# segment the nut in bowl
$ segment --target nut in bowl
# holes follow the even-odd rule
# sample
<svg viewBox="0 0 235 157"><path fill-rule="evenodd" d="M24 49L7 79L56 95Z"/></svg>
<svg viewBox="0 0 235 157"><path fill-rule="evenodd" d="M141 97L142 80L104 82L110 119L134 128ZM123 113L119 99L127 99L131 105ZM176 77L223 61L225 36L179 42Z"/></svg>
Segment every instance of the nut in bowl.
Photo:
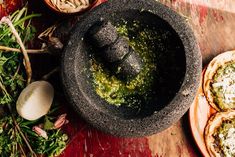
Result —
<svg viewBox="0 0 235 157"><path fill-rule="evenodd" d="M90 8L96 4L98 0L44 0L44 1L48 6L48 7L57 12L61 13L70 14L75 13L79 13L84 11Z"/></svg>

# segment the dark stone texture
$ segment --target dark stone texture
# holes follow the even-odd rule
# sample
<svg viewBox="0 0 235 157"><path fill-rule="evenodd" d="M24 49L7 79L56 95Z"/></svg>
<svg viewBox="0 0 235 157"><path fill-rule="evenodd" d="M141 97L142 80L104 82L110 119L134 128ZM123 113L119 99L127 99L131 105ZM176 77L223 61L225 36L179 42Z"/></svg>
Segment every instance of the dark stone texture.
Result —
<svg viewBox="0 0 235 157"><path fill-rule="evenodd" d="M102 56L105 60L106 61L110 63L119 62L123 60L124 58L129 52L130 46L129 48L128 40L124 38L121 37L117 39L116 42L112 43L112 44L105 47L104 47L103 51L99 52L102 53Z"/></svg>
<svg viewBox="0 0 235 157"><path fill-rule="evenodd" d="M62 58L62 80L65 92L70 103L78 114L93 126L103 131L116 136L134 137L150 135L161 131L167 128L181 118L188 109L193 101L199 84L201 72L201 57L198 45L192 31L183 17L182 17L175 12L159 3L154 0L109 0L109 1L92 10L92 11L84 15L71 33L70 39L64 50ZM139 20L143 24L156 26L163 29L167 29L174 34L178 42L182 42L182 48L174 52L176 56L182 56L179 54L185 54L176 61L179 63L185 63L185 72L181 83L176 80L175 84L180 84L179 88L173 97L159 110L156 109L157 104L151 103L153 105L141 104L148 107L148 115L143 112L143 116L139 117L138 116L130 118L123 116L124 113L131 114L125 108L117 107L109 104L97 95L92 85L92 75L89 69L90 65L89 60L89 53L85 43L84 42L84 36L91 26L98 22L103 20L110 21L115 24L121 21L123 19L128 21ZM177 41L172 41L170 42L174 43Z"/></svg>
<svg viewBox="0 0 235 157"><path fill-rule="evenodd" d="M91 27L88 33L89 38L97 47L101 47L112 44L117 40L118 36L118 34L115 27L109 22L97 22Z"/></svg>
<svg viewBox="0 0 235 157"><path fill-rule="evenodd" d="M119 69L118 77L123 80L127 80L132 79L138 75L142 69L143 64L140 57L131 49L130 50L130 51L128 55L122 62L118 65Z"/></svg>
<svg viewBox="0 0 235 157"><path fill-rule="evenodd" d="M129 79L131 79L137 76L141 70L142 64L142 62L138 54L134 52L134 51L129 45L129 40L119 35L115 27L110 23L112 22L98 22L93 25L89 30L86 36L86 39L87 43L93 47L93 49L97 55L101 55L102 60L103 58L103 62L115 75L118 71L119 78L123 79L125 81Z"/></svg>

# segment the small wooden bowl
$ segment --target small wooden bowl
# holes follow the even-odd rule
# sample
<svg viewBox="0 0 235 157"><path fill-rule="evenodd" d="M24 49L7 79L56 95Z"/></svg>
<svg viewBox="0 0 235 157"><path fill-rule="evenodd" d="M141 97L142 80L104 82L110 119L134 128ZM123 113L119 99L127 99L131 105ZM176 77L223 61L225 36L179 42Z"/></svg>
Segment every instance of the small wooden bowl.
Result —
<svg viewBox="0 0 235 157"><path fill-rule="evenodd" d="M51 2L51 0L44 0L45 4L52 10L58 13L67 14L72 14L81 13L90 9L94 7L99 1L100 0L94 0L93 3L90 4L90 6L84 9L79 10L81 11L75 12L64 12L55 7Z"/></svg>

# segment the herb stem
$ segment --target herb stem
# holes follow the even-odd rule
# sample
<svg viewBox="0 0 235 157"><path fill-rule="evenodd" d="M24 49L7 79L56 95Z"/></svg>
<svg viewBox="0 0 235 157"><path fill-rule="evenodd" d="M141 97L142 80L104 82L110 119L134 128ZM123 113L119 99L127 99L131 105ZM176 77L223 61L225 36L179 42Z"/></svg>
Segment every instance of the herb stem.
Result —
<svg viewBox="0 0 235 157"><path fill-rule="evenodd" d="M28 49L26 50L28 54L38 54L47 53L49 52L45 50L47 49ZM20 49L14 48L3 46L0 45L0 49L1 51L10 52L17 52L21 53L22 51Z"/></svg>
<svg viewBox="0 0 235 157"><path fill-rule="evenodd" d="M25 151L22 146L20 142L14 146L17 147L15 149L17 152L18 148L19 145L19 148L22 154L21 153L22 157L27 157ZM15 140L17 141L17 135L16 135L18 131L16 127L14 127ZM14 152L13 154L15 154ZM14 149L13 148L13 150L14 150Z"/></svg>
<svg viewBox="0 0 235 157"><path fill-rule="evenodd" d="M54 25L50 27L46 29L46 30L39 34L38 39L43 40L45 40L42 38L47 37L45 38L52 37L53 34L57 27L57 25Z"/></svg>
<svg viewBox="0 0 235 157"><path fill-rule="evenodd" d="M51 71L42 77L42 80L48 80L52 75L60 70L60 69L61 68L57 67L55 68Z"/></svg>
<svg viewBox="0 0 235 157"><path fill-rule="evenodd" d="M33 156L33 157L37 157L36 153L34 152L32 148L24 134L21 130L21 129L18 124L14 116L11 105L9 103L7 106L9 110L10 114L11 112L11 117L16 128L16 129L19 133L22 138L26 144L30 152Z"/></svg>
<svg viewBox="0 0 235 157"><path fill-rule="evenodd" d="M15 23L14 26L16 26L25 21L29 19L33 19L32 18L41 16L41 14L31 14L33 15L29 15L25 17L24 17Z"/></svg>
<svg viewBox="0 0 235 157"><path fill-rule="evenodd" d="M23 157L27 157L25 152L21 144L19 144L19 147L23 155Z"/></svg>
<svg viewBox="0 0 235 157"><path fill-rule="evenodd" d="M0 22L0 24L2 23L6 23L9 27L13 34L16 38L17 41L21 48L22 52L24 56L25 63L25 67L27 75L27 84L30 84L32 76L32 71L31 64L29 58L29 57L26 50L24 45L20 37L18 32L16 30L10 19L7 17L3 17Z"/></svg>
<svg viewBox="0 0 235 157"><path fill-rule="evenodd" d="M33 156L33 157L37 157L36 153L34 152L32 148L24 134L21 130L16 120L15 119L14 115L12 113L12 118L15 125L18 131L25 142L27 146L29 149L29 150Z"/></svg>
<svg viewBox="0 0 235 157"><path fill-rule="evenodd" d="M2 79L0 75L0 88L3 92L4 93L5 93L8 98L12 98L11 97L10 95L6 89L6 87L4 86L2 82L4 81Z"/></svg>
<svg viewBox="0 0 235 157"><path fill-rule="evenodd" d="M41 15L39 14L31 14L33 15L29 15L25 17L24 17L21 19L17 21L14 21L16 22L12 25L15 27L19 25L23 22L34 17L38 17ZM4 33L3 35L2 33L0 40L6 35L10 33L10 30L6 30ZM17 20L16 18L15 20Z"/></svg>

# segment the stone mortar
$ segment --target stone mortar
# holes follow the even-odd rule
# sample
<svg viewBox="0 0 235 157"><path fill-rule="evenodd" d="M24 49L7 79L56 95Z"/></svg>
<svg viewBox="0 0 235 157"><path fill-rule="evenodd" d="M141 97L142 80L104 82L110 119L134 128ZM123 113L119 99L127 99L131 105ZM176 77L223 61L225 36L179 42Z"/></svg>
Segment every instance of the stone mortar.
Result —
<svg viewBox="0 0 235 157"><path fill-rule="evenodd" d="M183 116L190 106L196 94L200 79L201 69L201 55L193 32L187 23L185 19L167 7L153 0L109 0L109 1L92 10L92 11L85 14L76 25L74 29L72 30L69 41L65 47L62 58L62 81L66 95L70 103L76 112L90 124L96 128L112 135L126 137L136 137L145 136L157 133L167 128L177 121ZM125 17L125 13L131 12L131 10L138 11L140 16L148 11L148 15L155 16L160 20L156 20L156 24L161 26L163 22L165 26L168 25L175 31L182 43L185 57L185 75L182 83L174 97L165 105L159 111L155 111L150 115L144 117L126 118L120 113L129 111L119 109L114 106L109 104L97 95L92 85L92 75L89 69L89 53L84 42L84 35L91 26L98 21L107 19L110 20L121 19L123 15L118 15L123 12Z"/></svg>

